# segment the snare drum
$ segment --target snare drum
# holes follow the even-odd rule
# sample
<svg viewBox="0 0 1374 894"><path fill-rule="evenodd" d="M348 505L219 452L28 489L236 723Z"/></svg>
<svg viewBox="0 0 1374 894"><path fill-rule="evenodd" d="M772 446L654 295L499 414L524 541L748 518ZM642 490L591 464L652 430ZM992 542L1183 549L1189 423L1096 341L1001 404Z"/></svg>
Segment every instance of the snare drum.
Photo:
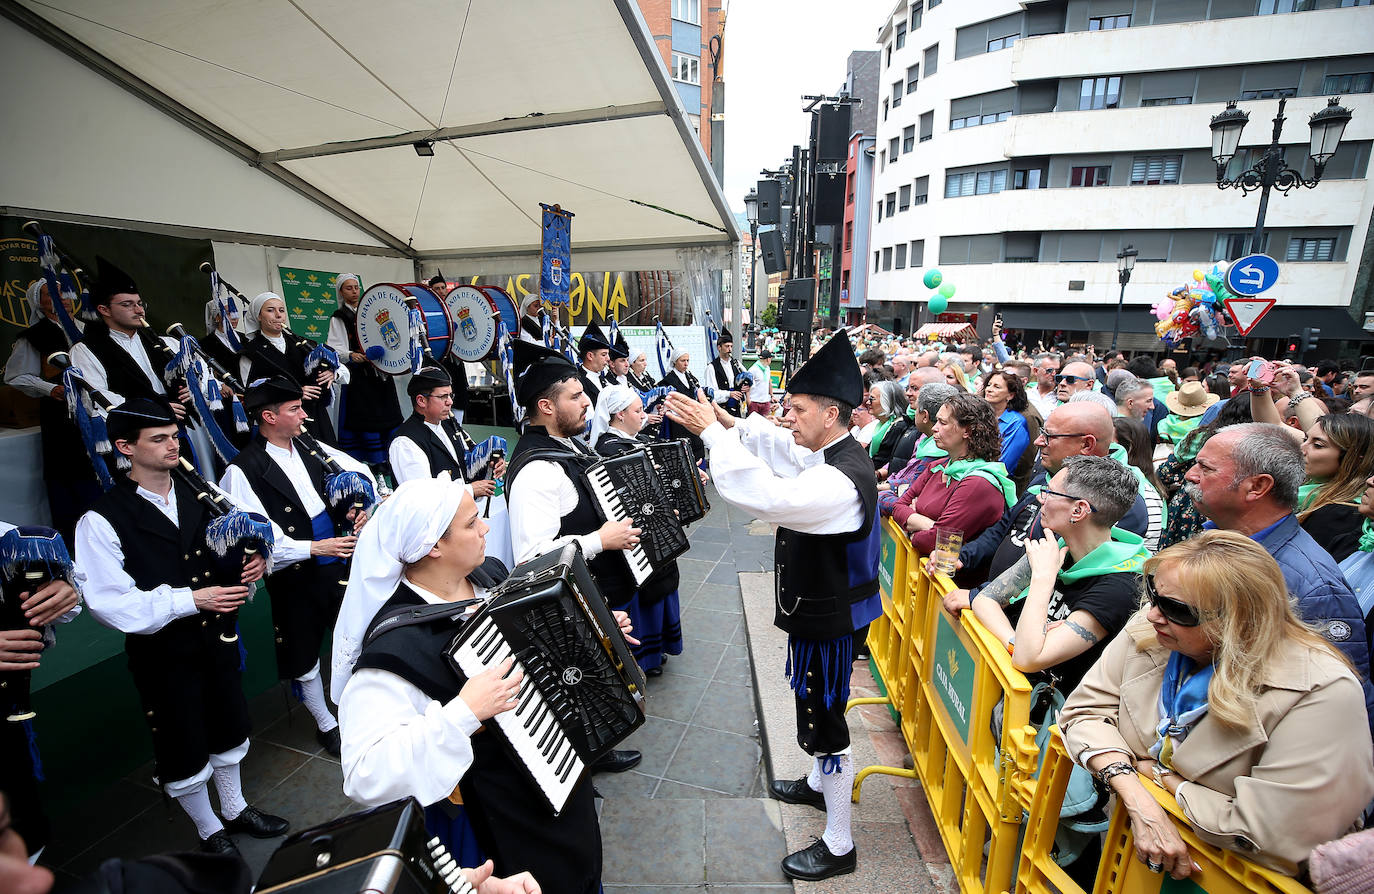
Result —
<svg viewBox="0 0 1374 894"><path fill-rule="evenodd" d="M513 340L519 336L519 323L520 313L511 297L504 289L494 286L479 286L488 296L499 311L507 331Z"/></svg>
<svg viewBox="0 0 1374 894"><path fill-rule="evenodd" d="M497 334L496 319L499 313L496 305L485 291L478 287L463 285L452 289L445 298L448 313L454 324L453 337L450 352L454 358L467 362L479 362L494 355L497 347Z"/></svg>
<svg viewBox="0 0 1374 894"><path fill-rule="evenodd" d="M456 323L450 316L446 302L425 285L419 284L406 284L401 287L418 301L425 325L429 350L436 361L446 356L450 349L453 331Z"/></svg>

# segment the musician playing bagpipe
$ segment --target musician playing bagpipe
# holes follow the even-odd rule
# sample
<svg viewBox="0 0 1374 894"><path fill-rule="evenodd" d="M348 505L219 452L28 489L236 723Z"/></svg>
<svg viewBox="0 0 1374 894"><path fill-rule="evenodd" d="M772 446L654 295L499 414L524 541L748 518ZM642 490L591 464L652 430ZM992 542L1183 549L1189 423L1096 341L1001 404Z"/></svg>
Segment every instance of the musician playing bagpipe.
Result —
<svg viewBox="0 0 1374 894"><path fill-rule="evenodd" d="M604 382L604 374L609 363L612 347L606 335L595 322L589 322L577 344L577 354L581 361L581 366L578 373L585 394L594 406Z"/></svg>
<svg viewBox="0 0 1374 894"><path fill-rule="evenodd" d="M429 366L412 375L406 388L414 409L409 418L397 428L388 452L389 461L397 484L417 478L432 478L446 471L451 479L471 483L476 497L485 499L494 493L497 481L505 472L505 461L497 457L487 469L468 469L466 455L477 445L450 412L454 392L451 378L443 368Z"/></svg>
<svg viewBox="0 0 1374 894"><path fill-rule="evenodd" d="M603 387L614 385L627 385L630 362L630 348L622 333L617 331L609 352L607 365L602 375Z"/></svg>
<svg viewBox="0 0 1374 894"><path fill-rule="evenodd" d="M265 291L254 298L243 321L245 331L249 337L243 347L240 365L240 380L246 384L262 378L283 377L302 388L310 432L326 444L336 444L337 438L328 411L333 399L333 385L350 383L348 368L339 362L339 355L327 345L321 345L291 331L285 303L279 295Z"/></svg>
<svg viewBox="0 0 1374 894"><path fill-rule="evenodd" d="M601 522L596 500L582 472L599 457L581 442L590 405L578 371L559 351L519 340L514 345L516 397L527 413L527 425L513 453L506 481L514 559L519 563L572 540L578 541L604 597L613 608L631 601L635 585L628 566L619 551L638 545L641 531L628 520ZM643 757L638 751L611 751L595 768L616 773L633 768Z"/></svg>
<svg viewBox="0 0 1374 894"><path fill-rule="evenodd" d="M301 387L283 377L253 381L244 400L245 408L258 424L257 433L226 470L220 485L237 503L272 520L282 530L265 583L271 600L279 680L293 680L293 689L316 723L318 742L335 757L339 752L337 723L324 697L319 660L320 647L337 613L348 574L347 560L352 554L357 536L375 499L375 483L366 467L337 449L321 445L303 431L306 418Z"/></svg>
<svg viewBox="0 0 1374 894"><path fill-rule="evenodd" d="M717 356L709 365L717 394L726 393L727 397L723 405L728 412L736 416L744 416L745 399L748 388L746 382L751 380L738 360L733 357L733 337L728 329L721 332L717 339Z"/></svg>
<svg viewBox="0 0 1374 894"><path fill-rule="evenodd" d="M28 327L20 332L4 369L4 382L39 400L39 415L44 481L54 527L69 541L73 537L76 520L101 493L82 445L78 431L69 414L60 370L46 361L52 353L69 351L72 340L59 321L46 281L40 278L30 285L26 293L30 313ZM71 316L67 319L79 330L82 324Z"/></svg>
<svg viewBox="0 0 1374 894"><path fill-rule="evenodd" d="M34 713L30 705L31 674L38 669L42 653L55 644L54 623L71 621L79 612L78 594L71 582L71 564L66 545L56 530L44 527L16 527L0 521L0 681L0 792L7 794L11 827L20 834L31 856L46 845L51 827L42 807L37 784L42 771L33 730Z"/></svg>
<svg viewBox="0 0 1374 894"><path fill-rule="evenodd" d="M788 634L788 672L795 695L799 746L814 758L811 773L797 780L774 780L770 787L773 798L826 810L827 824L822 840L785 858L781 867L788 876L812 881L855 870L856 861L850 827L853 768L845 708L849 692L853 634L882 612L878 588L879 544L876 485L867 453L848 433L850 411L863 400L862 377L848 336L841 330L790 378L786 429L755 413L739 423L721 410L677 394L669 395L665 413L675 424L702 435L711 452L710 471L720 497L777 526L775 561L777 582L775 624Z"/></svg>
<svg viewBox="0 0 1374 894"><path fill-rule="evenodd" d="M374 806L411 795L426 806L426 826L465 867L490 857L499 876L533 877L545 894L596 894L600 883L602 848L592 786L585 782L575 789L561 812L554 816L545 799L493 727L492 717L521 706L516 694L524 680L510 660L468 679L445 658L450 644L493 587L507 578L503 563L484 556L485 523L469 488L443 478L401 484L361 534L347 593L335 631L331 691L341 709L344 792L356 802ZM399 610L441 605L454 602L454 610L418 624L377 624ZM628 633L628 617L615 618Z"/></svg>
<svg viewBox="0 0 1374 894"><path fill-rule="evenodd" d="M385 437L402 422L401 409L392 377L376 368L365 355L357 333L357 310L361 295L360 280L356 274L343 273L336 277L335 288L338 305L330 320L327 343L345 362L349 378L340 391L338 446L355 458L373 467L387 460Z"/></svg>
<svg viewBox="0 0 1374 894"><path fill-rule="evenodd" d="M135 398L110 411L107 420L108 434L116 449L130 460L131 469L77 524L75 579L95 620L126 634L125 651L152 736L158 778L165 792L179 803L195 824L203 849L220 854L237 851L227 832L245 832L259 838L284 834L289 823L248 806L243 797L239 766L249 748L250 720L242 688L239 644L225 641L212 617L239 609L267 566L261 552L245 562L229 585L218 584L206 532L216 518L194 487L173 472L179 465L180 449L175 418L162 402ZM219 816L212 810L206 785L212 776L220 799Z"/></svg>

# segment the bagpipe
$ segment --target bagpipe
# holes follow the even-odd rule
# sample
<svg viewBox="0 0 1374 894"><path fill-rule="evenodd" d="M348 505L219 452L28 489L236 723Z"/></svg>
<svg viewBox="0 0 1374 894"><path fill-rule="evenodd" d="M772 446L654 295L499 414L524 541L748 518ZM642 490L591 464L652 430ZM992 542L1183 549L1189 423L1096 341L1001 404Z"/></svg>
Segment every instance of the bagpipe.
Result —
<svg viewBox="0 0 1374 894"><path fill-rule="evenodd" d="M339 536L352 535L353 523L347 517L350 512L356 510L360 512L371 509L378 502L375 489L367 477L361 473L343 469L325 450L311 434L304 430L293 439L302 449L322 464L326 468L325 486L326 490L325 499L327 510Z"/></svg>
<svg viewBox="0 0 1374 894"><path fill-rule="evenodd" d="M85 281L84 268L50 236L45 233L37 221L31 220L24 223L20 229L33 236L38 243L40 264L56 316L70 342L74 344L82 338L82 331L77 326L68 309L69 305L76 309L77 317L87 322L99 319Z"/></svg>
<svg viewBox="0 0 1374 894"><path fill-rule="evenodd" d="M467 438L470 444L464 458L465 467L470 481L483 480L489 477L495 461L505 458L508 446L507 439L497 436L492 436L479 443L471 443L471 439Z"/></svg>
<svg viewBox="0 0 1374 894"><path fill-rule="evenodd" d="M110 490L115 483L106 459L114 450L108 436L103 416L97 409L108 412L113 406L106 396L87 382L79 368L73 366L69 354L65 352L55 352L46 358L47 363L61 370L62 380L68 412L74 423L102 490Z"/></svg>
<svg viewBox="0 0 1374 894"><path fill-rule="evenodd" d="M66 546L58 532L50 528L34 526L14 528L0 537L0 611L0 630L27 630L32 628L23 612L21 596L26 593L31 596L52 581L61 580L71 583L72 563ZM0 707L8 722L25 722L37 716L31 706L31 670L0 672ZM44 633L46 647L49 634Z"/></svg>
<svg viewBox="0 0 1374 894"><path fill-rule="evenodd" d="M242 586L243 565L260 554L269 563L275 543L271 522L262 515L239 509L222 493L208 483L184 457L171 471L172 476L195 493L196 499L203 504L213 517L205 528L205 539L211 558L207 576L211 584L217 586ZM218 629L221 642L232 643L239 639L237 628L237 610L224 613L205 612Z"/></svg>
<svg viewBox="0 0 1374 894"><path fill-rule="evenodd" d="M229 282L221 277L216 268L209 261L201 262L199 269L210 277L212 298L217 304L221 319L221 323L230 348L237 354L241 349L241 343L237 332L230 323L230 315L238 312L239 303L246 309L250 304L247 298ZM221 296L222 290L228 293L226 298ZM238 391L242 395L242 388Z"/></svg>
<svg viewBox="0 0 1374 894"><path fill-rule="evenodd" d="M185 387L190 394L191 404L189 410L202 424L215 451L226 464L237 456L238 449L223 430L215 413L223 408L224 397L221 383L230 389L229 403L235 430L239 433L248 433L249 421L240 399L245 391L243 384L202 347L197 339L190 335L180 323L173 323L166 330L168 335L178 340L178 347L164 371L164 379L169 389Z"/></svg>

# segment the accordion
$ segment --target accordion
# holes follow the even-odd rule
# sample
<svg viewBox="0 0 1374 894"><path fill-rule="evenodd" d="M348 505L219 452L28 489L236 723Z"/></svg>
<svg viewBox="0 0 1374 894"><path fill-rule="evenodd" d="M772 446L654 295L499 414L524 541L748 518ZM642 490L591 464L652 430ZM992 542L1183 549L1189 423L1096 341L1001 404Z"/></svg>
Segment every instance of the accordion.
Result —
<svg viewBox="0 0 1374 894"><path fill-rule="evenodd" d="M518 565L507 579L491 591L489 601L470 618L448 648L448 662L470 678L514 656L514 668L524 673L516 708L494 716L495 728L557 816L595 762L645 722L644 704L646 680L585 563L580 547L575 542Z"/></svg>
<svg viewBox="0 0 1374 894"><path fill-rule="evenodd" d="M412 797L338 819L296 833L287 838L272 855L257 882L257 894L280 892L334 894L473 894L474 890L460 872L458 865L437 838L431 838L425 828L423 808Z"/></svg>
<svg viewBox="0 0 1374 894"><path fill-rule="evenodd" d="M617 456L602 459L587 467L584 473L602 516L609 521L632 520L642 531L639 544L622 551L637 586L643 584L654 571L686 552L689 544L670 497L648 453L638 449Z"/></svg>
<svg viewBox="0 0 1374 894"><path fill-rule="evenodd" d="M692 453L687 441L683 439L652 442L646 445L653 463L667 492L680 524L686 525L704 518L710 509Z"/></svg>

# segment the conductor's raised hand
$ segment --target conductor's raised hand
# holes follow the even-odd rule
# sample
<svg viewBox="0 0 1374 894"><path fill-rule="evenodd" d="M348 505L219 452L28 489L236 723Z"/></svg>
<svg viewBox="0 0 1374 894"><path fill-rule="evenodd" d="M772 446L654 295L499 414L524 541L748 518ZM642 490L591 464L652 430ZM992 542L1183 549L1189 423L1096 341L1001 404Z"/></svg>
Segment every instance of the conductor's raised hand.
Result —
<svg viewBox="0 0 1374 894"><path fill-rule="evenodd" d="M238 609L248 599L249 589L245 586L211 586L192 591L194 603L199 610L218 613L226 613Z"/></svg>
<svg viewBox="0 0 1374 894"><path fill-rule="evenodd" d="M624 550L639 544L642 529L633 526L633 520L608 521L602 525L598 531L601 541L603 550Z"/></svg>
<svg viewBox="0 0 1374 894"><path fill-rule="evenodd" d="M260 553L256 553L251 560L244 562L241 582L246 585L251 585L262 579L266 571L267 563L266 557Z"/></svg>
<svg viewBox="0 0 1374 894"><path fill-rule="evenodd" d="M518 706L516 695L523 679L523 672L510 673L515 661L513 657L469 679L460 690L459 696L480 722Z"/></svg>
<svg viewBox="0 0 1374 894"><path fill-rule="evenodd" d="M311 542L310 552L312 556L322 556L342 558L350 558L355 547L357 538L351 535L347 536L330 538Z"/></svg>
<svg viewBox="0 0 1374 894"><path fill-rule="evenodd" d="M717 421L715 406L704 398L693 400L678 392L667 396L665 403L665 415L671 422L682 426L695 435L699 435L713 422Z"/></svg>
<svg viewBox="0 0 1374 894"><path fill-rule="evenodd" d="M20 593L21 607L31 627L41 627L56 621L73 608L78 602L77 593L71 584L63 580L55 580L49 582L32 594Z"/></svg>

